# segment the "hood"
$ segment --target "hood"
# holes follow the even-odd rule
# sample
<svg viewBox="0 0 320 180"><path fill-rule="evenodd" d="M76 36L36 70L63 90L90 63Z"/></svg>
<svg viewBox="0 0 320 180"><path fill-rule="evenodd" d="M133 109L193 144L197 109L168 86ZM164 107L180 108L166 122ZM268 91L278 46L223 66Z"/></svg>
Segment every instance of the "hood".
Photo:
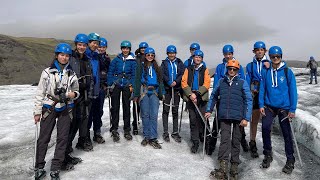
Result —
<svg viewBox="0 0 320 180"><path fill-rule="evenodd" d="M270 66L271 70L271 73L272 87L278 87L278 71L282 70L287 66L285 62L281 61L283 62L280 62L280 64L279 68L275 69L272 67L272 62L271 64L271 68Z"/></svg>

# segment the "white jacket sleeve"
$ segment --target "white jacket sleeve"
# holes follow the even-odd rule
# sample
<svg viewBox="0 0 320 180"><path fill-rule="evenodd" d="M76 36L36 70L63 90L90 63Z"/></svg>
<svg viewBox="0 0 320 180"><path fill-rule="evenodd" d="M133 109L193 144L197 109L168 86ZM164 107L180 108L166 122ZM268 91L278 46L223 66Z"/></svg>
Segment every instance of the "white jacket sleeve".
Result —
<svg viewBox="0 0 320 180"><path fill-rule="evenodd" d="M46 70L43 70L40 78L36 93L35 100L34 115L38 115L42 113L42 111L43 101L45 96L46 90L48 86L48 80L49 76L47 71L46 73Z"/></svg>

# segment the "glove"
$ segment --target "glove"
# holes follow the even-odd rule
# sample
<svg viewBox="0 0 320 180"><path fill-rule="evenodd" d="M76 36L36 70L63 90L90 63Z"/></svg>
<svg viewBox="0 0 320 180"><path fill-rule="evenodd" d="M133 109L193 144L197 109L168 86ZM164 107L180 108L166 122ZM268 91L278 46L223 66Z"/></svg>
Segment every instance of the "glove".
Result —
<svg viewBox="0 0 320 180"><path fill-rule="evenodd" d="M114 86L108 86L106 92L106 96L109 97L112 95L113 90Z"/></svg>

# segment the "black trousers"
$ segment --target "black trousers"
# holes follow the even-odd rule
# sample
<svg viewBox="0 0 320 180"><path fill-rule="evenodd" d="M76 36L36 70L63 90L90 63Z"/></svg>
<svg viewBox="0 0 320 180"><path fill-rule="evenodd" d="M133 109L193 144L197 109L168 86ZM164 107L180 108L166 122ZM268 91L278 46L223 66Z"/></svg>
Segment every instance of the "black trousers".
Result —
<svg viewBox="0 0 320 180"><path fill-rule="evenodd" d="M112 114L111 122L111 126L110 131L117 131L119 126L119 121L120 101L120 97L122 91L122 104L123 112L124 128L123 128L125 132L127 132L131 130L130 123L130 101L131 93L129 87L121 87L115 86L112 92L111 99L111 116Z"/></svg>
<svg viewBox="0 0 320 180"><path fill-rule="evenodd" d="M55 126L56 123L57 125L57 132L56 145L54 154L54 158L52 159L51 166L51 171L56 171L61 169L61 165L65 157L65 153L68 141L68 137L71 121L71 117L70 119L69 113L72 109L66 109L62 112L58 112L52 111L46 118L42 118L40 124L40 132L39 137L37 141L36 164L36 168L44 168L46 162L45 161L45 157L47 152L48 144L50 141L52 132ZM46 109L44 107L43 109L43 113L44 113ZM58 118L57 122L56 118Z"/></svg>
<svg viewBox="0 0 320 180"><path fill-rule="evenodd" d="M186 106L189 112L190 129L191 139L193 142L198 141L199 143L200 138L203 138L204 130L205 125L200 116L194 104L190 101L188 101ZM207 102L201 101L198 104L198 106L202 114L204 114L206 108Z"/></svg>
<svg viewBox="0 0 320 180"><path fill-rule="evenodd" d="M173 97L172 96L172 89L168 89L170 90L166 90L165 98L163 102L163 111L162 115L163 125L163 129L164 133L168 133L168 119L170 108L171 99L174 98L173 99L174 103L172 108L173 126L173 133L178 133L178 112L179 104L180 100L179 91L175 90L174 91Z"/></svg>

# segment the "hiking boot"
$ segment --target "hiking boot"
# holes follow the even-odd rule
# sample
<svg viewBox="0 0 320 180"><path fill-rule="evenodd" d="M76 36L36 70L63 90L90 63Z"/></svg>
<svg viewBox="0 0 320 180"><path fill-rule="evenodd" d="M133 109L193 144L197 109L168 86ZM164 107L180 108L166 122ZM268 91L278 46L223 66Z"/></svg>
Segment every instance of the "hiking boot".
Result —
<svg viewBox="0 0 320 180"><path fill-rule="evenodd" d="M83 160L80 158L71 156L70 154L69 154L65 156L65 160L66 162L70 162L71 164L75 165L82 162Z"/></svg>
<svg viewBox="0 0 320 180"><path fill-rule="evenodd" d="M111 135L112 133L111 137L112 137L114 142L119 142L120 141L120 137L118 132L114 130L115 131L112 131Z"/></svg>
<svg viewBox="0 0 320 180"><path fill-rule="evenodd" d="M252 158L258 158L259 156L259 154L257 152L256 142L253 140L252 139L249 143L251 155Z"/></svg>
<svg viewBox="0 0 320 180"><path fill-rule="evenodd" d="M129 140L128 141L132 140L132 134L131 136L130 131L126 131L125 133L124 131L124 135L125 139Z"/></svg>
<svg viewBox="0 0 320 180"><path fill-rule="evenodd" d="M285 165L282 169L282 173L283 172L287 174L291 174L294 168L294 165L295 161L293 160L287 160L286 164Z"/></svg>
<svg viewBox="0 0 320 180"><path fill-rule="evenodd" d="M273 157L270 155L265 155L265 156L262 163L261 163L260 167L263 168L269 168L272 161L273 161Z"/></svg>
<svg viewBox="0 0 320 180"><path fill-rule="evenodd" d="M93 147L92 142L90 136L87 136L85 140L85 146L89 149L91 150L89 151L93 150Z"/></svg>
<svg viewBox="0 0 320 180"><path fill-rule="evenodd" d="M42 168L38 169L36 169L35 172L35 180L39 180L43 179L46 175L46 171Z"/></svg>
<svg viewBox="0 0 320 180"><path fill-rule="evenodd" d="M170 133L167 132L163 133L163 138L165 142L170 142L170 139L169 134Z"/></svg>
<svg viewBox="0 0 320 180"><path fill-rule="evenodd" d="M146 146L149 142L149 140L145 138L144 138L141 143L142 146Z"/></svg>
<svg viewBox="0 0 320 180"><path fill-rule="evenodd" d="M60 180L59 171L53 171L50 173L51 179L52 180Z"/></svg>
<svg viewBox="0 0 320 180"><path fill-rule="evenodd" d="M193 141L193 144L191 148L191 153L195 153L193 154L197 153L199 146L199 141L195 140L197 141Z"/></svg>
<svg viewBox="0 0 320 180"><path fill-rule="evenodd" d="M245 138L245 136L243 136L241 140L241 145L244 152L248 152L249 151L249 147L247 142Z"/></svg>
<svg viewBox="0 0 320 180"><path fill-rule="evenodd" d="M138 130L133 130L133 135L138 135Z"/></svg>
<svg viewBox="0 0 320 180"><path fill-rule="evenodd" d="M82 150L87 152L92 150L93 149L91 144L91 147L90 145L87 141L86 143L87 140L85 139L87 138L81 137L78 138L78 143L76 144L76 148L80 150Z"/></svg>
<svg viewBox="0 0 320 180"><path fill-rule="evenodd" d="M70 163L72 162L63 161L61 165L61 170L63 171L67 171L74 170L74 164Z"/></svg>
<svg viewBox="0 0 320 180"><path fill-rule="evenodd" d="M181 135L180 137L179 133L175 133L171 134L171 136L176 142L181 143Z"/></svg>
<svg viewBox="0 0 320 180"><path fill-rule="evenodd" d="M149 140L149 144L155 149L161 149L162 147L159 143L157 139L151 139L153 140Z"/></svg>
<svg viewBox="0 0 320 180"><path fill-rule="evenodd" d="M230 180L237 180L238 178L238 165L240 164L236 163L231 163L230 172L229 171L230 175Z"/></svg>
<svg viewBox="0 0 320 180"><path fill-rule="evenodd" d="M102 137L100 133L98 134L94 134L93 141L98 142L96 143L101 144L105 143L105 141L103 137Z"/></svg>
<svg viewBox="0 0 320 180"><path fill-rule="evenodd" d="M228 162L225 160L221 160L219 161L220 167L219 169L215 169L214 171L211 171L210 176L212 176L216 178L216 179L223 180L228 180L227 171L228 166Z"/></svg>

